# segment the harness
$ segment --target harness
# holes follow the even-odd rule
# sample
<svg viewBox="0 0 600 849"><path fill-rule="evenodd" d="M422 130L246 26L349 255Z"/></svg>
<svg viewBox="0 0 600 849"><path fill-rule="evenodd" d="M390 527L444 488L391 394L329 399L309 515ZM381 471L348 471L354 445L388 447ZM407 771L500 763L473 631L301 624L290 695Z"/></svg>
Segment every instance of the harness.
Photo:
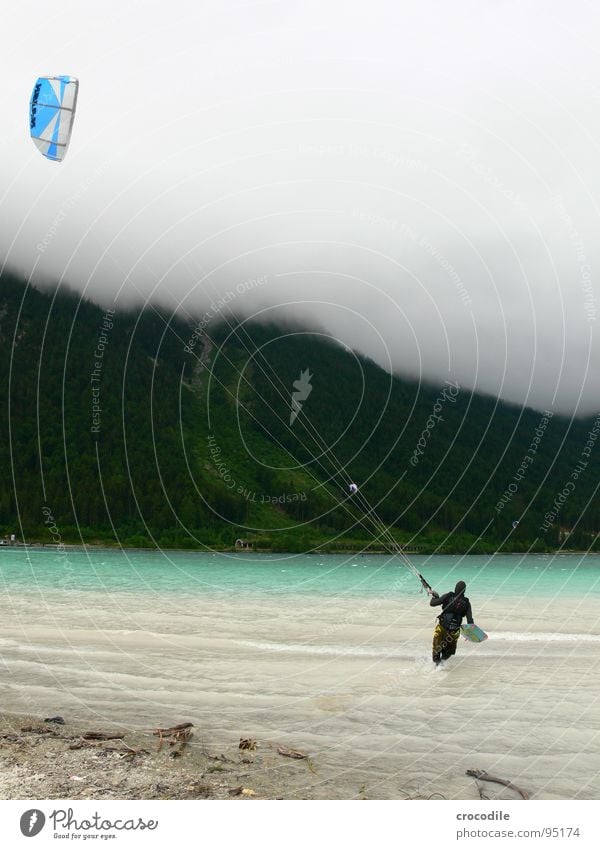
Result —
<svg viewBox="0 0 600 849"><path fill-rule="evenodd" d="M439 615L438 619L441 625L448 631L455 631L459 629L463 618L467 613L469 602L463 595L458 595L452 594L452 597L444 607L443 612Z"/></svg>

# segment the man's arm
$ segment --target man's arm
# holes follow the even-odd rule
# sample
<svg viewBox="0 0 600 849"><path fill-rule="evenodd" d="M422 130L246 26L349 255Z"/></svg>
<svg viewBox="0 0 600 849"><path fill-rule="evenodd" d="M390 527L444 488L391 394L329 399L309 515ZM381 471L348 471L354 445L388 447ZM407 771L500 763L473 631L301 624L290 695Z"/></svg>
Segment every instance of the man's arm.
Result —
<svg viewBox="0 0 600 849"><path fill-rule="evenodd" d="M433 591L433 595L430 599L430 606L437 606L443 604L444 598L445 596L440 597L438 593L435 591Z"/></svg>
<svg viewBox="0 0 600 849"><path fill-rule="evenodd" d="M470 601L466 612L467 622L472 625L474 624Z"/></svg>

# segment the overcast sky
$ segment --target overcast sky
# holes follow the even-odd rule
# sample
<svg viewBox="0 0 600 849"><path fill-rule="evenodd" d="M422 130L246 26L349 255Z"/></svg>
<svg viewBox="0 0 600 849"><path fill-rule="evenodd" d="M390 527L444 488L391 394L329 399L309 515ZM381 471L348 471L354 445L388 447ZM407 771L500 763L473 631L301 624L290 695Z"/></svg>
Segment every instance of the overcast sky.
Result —
<svg viewBox="0 0 600 849"><path fill-rule="evenodd" d="M226 318L232 309L250 315L284 303L287 315L326 328L332 335L398 372L440 381L447 379L533 407L590 413L599 409L600 233L600 11L592 2L472 0L416 2L368 0L244 2L229 0L106 0L101 4L64 0L54 4L25 0L2 11L3 124L0 139L0 260L39 281L59 279L106 306L152 300L200 317L218 297L230 292ZM42 158L28 136L28 101L37 75L70 74L80 78L78 110L68 156L61 165Z"/></svg>

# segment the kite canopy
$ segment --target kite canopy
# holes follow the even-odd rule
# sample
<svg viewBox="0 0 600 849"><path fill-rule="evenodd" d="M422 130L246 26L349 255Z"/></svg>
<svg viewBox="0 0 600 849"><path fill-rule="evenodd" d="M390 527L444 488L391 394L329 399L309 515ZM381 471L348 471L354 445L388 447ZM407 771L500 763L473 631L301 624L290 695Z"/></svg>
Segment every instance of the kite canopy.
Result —
<svg viewBox="0 0 600 849"><path fill-rule="evenodd" d="M76 78L68 76L39 77L34 87L30 103L30 134L35 144L44 156L55 161L61 161L66 154L71 134L75 112L79 82Z"/></svg>

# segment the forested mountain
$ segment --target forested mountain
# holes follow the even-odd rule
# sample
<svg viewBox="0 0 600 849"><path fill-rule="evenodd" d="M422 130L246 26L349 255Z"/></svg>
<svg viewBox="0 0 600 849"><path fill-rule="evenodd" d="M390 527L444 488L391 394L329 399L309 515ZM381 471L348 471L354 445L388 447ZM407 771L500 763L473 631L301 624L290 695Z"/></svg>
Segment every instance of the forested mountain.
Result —
<svg viewBox="0 0 600 849"><path fill-rule="evenodd" d="M399 542L429 550L459 551L547 549L563 543L570 548L596 547L600 450L594 446L600 425L595 418L577 421L511 406L451 384L427 386L388 375L375 364L302 329L232 323L224 314L202 327L154 308L113 313L67 292L40 292L7 272L0 280L0 430L0 536L13 531L26 541L103 542L170 547L231 547L239 537L273 550L302 550L318 545L334 549L375 543L359 498L348 498L347 483L352 480Z"/></svg>

